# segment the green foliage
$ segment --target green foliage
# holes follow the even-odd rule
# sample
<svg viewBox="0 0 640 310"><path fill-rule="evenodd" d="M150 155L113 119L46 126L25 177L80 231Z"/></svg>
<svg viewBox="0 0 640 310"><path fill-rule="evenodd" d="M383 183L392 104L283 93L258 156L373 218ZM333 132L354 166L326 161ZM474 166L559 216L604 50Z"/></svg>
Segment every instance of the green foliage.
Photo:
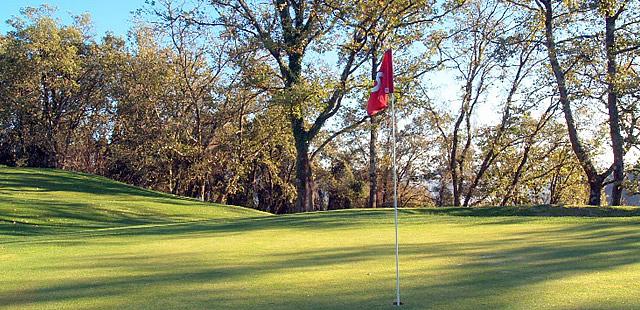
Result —
<svg viewBox="0 0 640 310"><path fill-rule="evenodd" d="M461 204L574 204L584 199L589 178L579 172L587 164L577 161L555 102L558 97L544 44L544 15L539 5L545 1L368 1L149 1L137 16L150 23L133 28L127 40L109 35L98 41L87 34L92 21L88 15L74 16L72 25L63 25L51 7L26 8L21 16L8 21L13 29L0 37L0 163L16 166L56 167L99 174L144 187L215 202L239 204L275 213L363 206L367 192L369 131L362 107L367 98L371 74L385 48L395 49L396 95L400 121L398 148L401 204L455 204L456 191ZM606 119L607 94L616 94L625 153L638 147L638 115L639 3L632 1L556 1L553 25L559 59L584 152L600 171L606 171L611 119ZM381 206L391 202L390 122L388 113L380 116L378 179ZM602 20L618 16L614 48L603 49ZM444 89L431 88L431 83L444 77L453 84ZM605 72L612 51L618 66L616 73ZM299 198L308 195L303 209Z"/></svg>
<svg viewBox="0 0 640 310"><path fill-rule="evenodd" d="M100 68L100 47L85 34L82 27L83 19L77 26L60 26L57 21L48 16L50 9L43 7L25 10L25 19L15 19L10 22L14 28L3 40L0 58L0 78L4 86L0 94L4 109L8 109L13 114L6 121L12 129L6 137L13 144L6 155L13 164L65 167L67 158L77 144L82 144L78 137L82 131L90 131L101 124L94 116L94 111L106 108L106 101L103 96L103 83Z"/></svg>

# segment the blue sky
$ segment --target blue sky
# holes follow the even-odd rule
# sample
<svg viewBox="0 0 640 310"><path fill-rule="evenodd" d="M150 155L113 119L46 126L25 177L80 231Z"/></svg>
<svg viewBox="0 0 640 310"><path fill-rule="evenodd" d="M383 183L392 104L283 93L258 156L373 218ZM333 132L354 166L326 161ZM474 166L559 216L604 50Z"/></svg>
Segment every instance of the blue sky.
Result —
<svg viewBox="0 0 640 310"><path fill-rule="evenodd" d="M76 15L87 12L91 14L93 22L95 33L98 37L102 36L105 32L110 31L117 35L125 36L127 32L132 25L132 16L131 12L143 6L145 0L42 0L0 0L0 33L5 34L10 28L5 21L20 14L20 9L24 7L36 7L46 3L58 9L57 15L65 24L70 22L69 15Z"/></svg>

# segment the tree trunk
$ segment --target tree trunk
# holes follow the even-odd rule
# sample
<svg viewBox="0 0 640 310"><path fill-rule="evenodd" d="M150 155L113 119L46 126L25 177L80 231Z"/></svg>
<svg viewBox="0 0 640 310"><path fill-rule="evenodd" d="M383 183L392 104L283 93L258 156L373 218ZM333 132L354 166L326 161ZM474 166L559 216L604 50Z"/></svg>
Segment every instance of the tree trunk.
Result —
<svg viewBox="0 0 640 310"><path fill-rule="evenodd" d="M622 184L624 180L624 154L623 139L621 134L619 110L617 104L618 95L615 85L615 81L617 73L617 66L615 50L615 40L616 16L608 16L605 18L606 24L606 32L605 36L607 60L607 78L608 90L607 106L609 114L609 124L614 162L613 176L612 199L611 205L617 206L622 204Z"/></svg>
<svg viewBox="0 0 640 310"><path fill-rule="evenodd" d="M560 178L560 167L558 167L555 174L553 175L549 190L550 191L549 200L549 204L552 205L558 204L560 200L560 197L558 191L558 185L557 187L558 182L558 178Z"/></svg>
<svg viewBox="0 0 640 310"><path fill-rule="evenodd" d="M173 171L171 166L169 166L169 182L168 187L169 185L169 190L173 195Z"/></svg>
<svg viewBox="0 0 640 310"><path fill-rule="evenodd" d="M590 205L597 206L601 205L601 196L603 187L603 183L604 179L597 178L593 180L589 180L589 200L588 204Z"/></svg>
<svg viewBox="0 0 640 310"><path fill-rule="evenodd" d="M206 194L206 176L205 176L202 181L202 183L200 187L200 198L202 202L206 201L205 192Z"/></svg>
<svg viewBox="0 0 640 310"><path fill-rule="evenodd" d="M384 171L382 178L383 182L382 187L382 206L384 207L388 207L389 195L388 184L390 172L388 168L388 166Z"/></svg>
<svg viewBox="0 0 640 310"><path fill-rule="evenodd" d="M494 153L493 145L490 151L486 154L480 167L466 193L463 206L468 208L471 200L474 195L475 190L480 183L480 181L494 160L496 156ZM497 142L497 140L493 142Z"/></svg>
<svg viewBox="0 0 640 310"><path fill-rule="evenodd" d="M295 181L297 196L293 212L305 212L314 210L314 201L313 197L314 189L312 174L311 162L309 156L309 145L306 138L306 134L304 131L296 130L301 128L294 125L294 135L296 147L296 177Z"/></svg>
<svg viewBox="0 0 640 310"><path fill-rule="evenodd" d="M377 208L377 149L378 127L379 122L377 121L375 117L371 117L370 138L369 153L370 157L369 166L369 191L368 208Z"/></svg>
<svg viewBox="0 0 640 310"><path fill-rule="evenodd" d="M527 162L529 157L529 153L531 148L531 144L527 144L524 149L523 156L520 161L515 173L508 187L500 204L500 205L505 207L511 197L515 188L519 182L522 175L522 173Z"/></svg>
<svg viewBox="0 0 640 310"><path fill-rule="evenodd" d="M457 120L455 124L453 135L452 144L452 148L450 153L450 157L449 166L452 179L453 193L453 206L457 207L461 206L461 189L458 185L462 183L457 180L463 176L458 176L458 166L457 168L458 160L458 155L457 151L458 145L458 134L459 128L464 116L464 112L462 110L461 113Z"/></svg>

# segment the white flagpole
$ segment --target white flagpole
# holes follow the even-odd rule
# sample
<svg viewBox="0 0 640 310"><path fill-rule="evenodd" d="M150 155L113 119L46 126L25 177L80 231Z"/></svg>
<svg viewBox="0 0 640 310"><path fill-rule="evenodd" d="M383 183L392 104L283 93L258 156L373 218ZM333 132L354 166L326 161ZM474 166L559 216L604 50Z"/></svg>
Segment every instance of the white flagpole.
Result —
<svg viewBox="0 0 640 310"><path fill-rule="evenodd" d="M396 154L396 121L395 98L394 93L390 93L391 99L392 127L392 132L393 148L392 146L393 186L394 198L393 202L394 206L395 222L395 248L396 270L396 302L394 303L397 307L401 305L400 296L400 284L399 261L399 252L398 229L398 210L397 187L397 177Z"/></svg>

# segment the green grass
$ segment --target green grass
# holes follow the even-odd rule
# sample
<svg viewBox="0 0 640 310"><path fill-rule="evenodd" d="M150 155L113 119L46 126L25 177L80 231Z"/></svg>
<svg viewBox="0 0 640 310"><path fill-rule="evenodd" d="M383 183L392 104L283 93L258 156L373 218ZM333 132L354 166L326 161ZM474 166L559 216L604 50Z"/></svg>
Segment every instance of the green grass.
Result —
<svg viewBox="0 0 640 310"><path fill-rule="evenodd" d="M130 187L101 178L52 170L0 168L0 308L19 309L165 309L393 309L394 279L393 219L391 210L355 210L282 216L272 216L241 208L206 204ZM403 309L640 309L640 217L612 217L636 212L636 208L619 208L596 212L591 209L542 207L535 208L429 209L402 210L400 231ZM582 215L565 217L543 217L538 215Z"/></svg>
<svg viewBox="0 0 640 310"><path fill-rule="evenodd" d="M66 231L76 231L85 229L124 227L132 225L157 224L207 220L214 218L224 219L263 216L267 214L250 209L218 205L204 204L196 200L181 198L175 196L134 187L108 179L91 175L48 169L20 169L0 167L0 233L19 234L28 234L44 229Z"/></svg>

